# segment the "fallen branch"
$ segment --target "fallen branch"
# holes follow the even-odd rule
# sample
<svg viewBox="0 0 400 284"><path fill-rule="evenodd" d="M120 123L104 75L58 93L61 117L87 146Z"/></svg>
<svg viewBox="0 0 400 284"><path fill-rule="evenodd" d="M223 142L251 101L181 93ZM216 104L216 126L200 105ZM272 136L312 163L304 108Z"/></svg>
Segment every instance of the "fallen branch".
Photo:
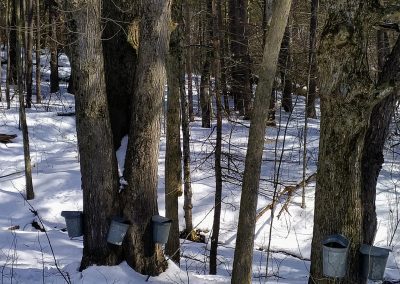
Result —
<svg viewBox="0 0 400 284"><path fill-rule="evenodd" d="M286 194L287 196L286 200L280 211L278 215L278 219L279 218L283 210L286 210L288 213L288 206L295 191L309 184L310 182L315 181L316 177L316 173L313 173L308 177L304 180L294 186L290 185L289 186L285 186L283 190L278 193L277 196L276 200L278 200L283 196ZM266 212L271 209L275 207L275 202L272 202L259 211L256 217L256 221L258 221L261 216Z"/></svg>

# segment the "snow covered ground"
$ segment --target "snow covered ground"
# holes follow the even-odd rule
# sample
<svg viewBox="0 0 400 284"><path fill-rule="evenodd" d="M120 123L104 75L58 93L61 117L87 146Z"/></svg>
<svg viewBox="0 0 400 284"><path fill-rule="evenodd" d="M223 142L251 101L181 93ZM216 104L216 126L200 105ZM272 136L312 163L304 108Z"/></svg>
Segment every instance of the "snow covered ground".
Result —
<svg viewBox="0 0 400 284"><path fill-rule="evenodd" d="M35 199L27 203L23 198L25 187L22 135L18 127L18 108L14 101L10 110L6 110L5 95L0 105L0 133L18 134L13 143L0 144L0 267L1 283L65 283L64 276L73 283L145 283L146 277L135 272L125 262L115 267L91 267L81 272L77 271L82 254L82 237L70 239L65 230L64 218L59 214L64 210L82 210L82 194L80 186L79 158L76 141L75 117L57 116L57 112L74 110L74 97L66 92L63 83L59 94L48 94L48 81L43 80L43 89L45 93L43 103L26 111L29 128ZM310 182L306 189L306 209L301 209L301 188L295 192L287 210L280 211L288 196L283 194L275 211L271 230L271 211L265 212L257 221L253 267L254 283L307 283L313 224L313 210L315 182ZM224 120L223 132L224 174L223 202L221 220L220 245L218 251L218 276L208 275L208 262L209 244L193 243L182 239L182 255L180 268L170 261L168 270L159 276L149 278L150 283L229 283L233 261L240 197L240 180L243 169L249 123L233 117L230 121ZM277 110L277 127L268 127L266 134L261 186L258 207L260 211L271 202L274 191L274 178L277 182L277 193L287 186L294 186L302 180L303 166L304 98L294 97L295 108L292 116ZM399 137L392 136L386 147L385 163L379 179L377 196L378 230L375 245L392 248L385 274L386 279L400 279L400 237L397 227L399 222L400 150ZM206 233L206 242L212 228L214 195L213 148L215 144L215 129L201 129L201 118L197 117L191 125L191 137L193 204L193 224ZM311 119L308 125L306 177L316 172L318 151L319 119ZM164 171L165 133L163 133L160 145L158 198L160 214L164 214ZM64 55L60 60L60 71L66 78L69 74L69 64ZM271 232L271 250L268 273L266 278L266 250ZM32 227L33 221L44 223L46 234ZM181 228L183 228L183 196L180 201ZM43 67L43 78L48 78L48 69ZM41 62L47 62L44 54Z"/></svg>

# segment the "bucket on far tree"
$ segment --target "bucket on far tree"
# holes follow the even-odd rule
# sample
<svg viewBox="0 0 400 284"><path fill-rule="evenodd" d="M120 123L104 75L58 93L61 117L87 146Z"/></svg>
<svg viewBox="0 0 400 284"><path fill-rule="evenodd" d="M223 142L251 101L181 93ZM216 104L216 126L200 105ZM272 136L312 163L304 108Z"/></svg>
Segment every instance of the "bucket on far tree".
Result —
<svg viewBox="0 0 400 284"><path fill-rule="evenodd" d="M171 226L172 220L168 218L159 215L156 215L152 216L153 236L153 241L156 243L164 244L168 242L169 231Z"/></svg>
<svg viewBox="0 0 400 284"><path fill-rule="evenodd" d="M83 220L82 215L83 217L82 211L61 211L61 216L65 218L67 228L68 236L71 238L78 237L83 235Z"/></svg>
<svg viewBox="0 0 400 284"><path fill-rule="evenodd" d="M383 280L384 273L385 271L386 265L390 250L389 249L372 246L366 244L362 244L360 248L361 258L361 265L362 275L364 279L377 280Z"/></svg>
<svg viewBox="0 0 400 284"><path fill-rule="evenodd" d="M347 268L347 259L349 246L349 242L347 238L340 234L336 234L326 237L322 242L323 250L323 274L328 277L337 278L342 278L345 276Z"/></svg>
<svg viewBox="0 0 400 284"><path fill-rule="evenodd" d="M107 242L113 244L118 245L122 245L122 242L126 234L129 227L129 224L122 218L117 217L112 220L108 233L107 238Z"/></svg>

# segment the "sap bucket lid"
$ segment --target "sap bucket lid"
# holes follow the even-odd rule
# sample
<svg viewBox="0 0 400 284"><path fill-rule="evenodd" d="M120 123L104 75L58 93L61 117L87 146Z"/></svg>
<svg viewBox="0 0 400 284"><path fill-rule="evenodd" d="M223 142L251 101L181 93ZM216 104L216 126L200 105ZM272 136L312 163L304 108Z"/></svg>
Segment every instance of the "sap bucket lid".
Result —
<svg viewBox="0 0 400 284"><path fill-rule="evenodd" d="M345 248L346 246L347 248L349 244L349 240L344 236L340 234L332 234L323 239L322 244L326 246L327 246L330 244L335 244L335 243L340 245Z"/></svg>

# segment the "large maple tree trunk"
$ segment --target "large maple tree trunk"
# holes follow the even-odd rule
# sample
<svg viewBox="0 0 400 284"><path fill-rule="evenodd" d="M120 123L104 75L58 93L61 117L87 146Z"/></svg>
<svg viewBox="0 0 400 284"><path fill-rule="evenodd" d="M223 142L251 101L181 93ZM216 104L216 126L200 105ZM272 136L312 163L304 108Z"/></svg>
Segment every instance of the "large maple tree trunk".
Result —
<svg viewBox="0 0 400 284"><path fill-rule="evenodd" d="M388 78L375 84L370 80L366 58L367 44L366 31L370 28L369 13L374 10L363 1L329 1L328 18L322 34L318 61L320 74L321 114L321 128L317 182L315 200L314 226L311 257L311 283L327 283L331 281L322 275L322 251L321 241L328 235L335 233L344 234L350 241L347 274L342 280L343 283L360 283L364 281L359 274L359 247L364 242L372 243L375 233L375 193L376 181L382 162L382 144L386 136L386 128L390 118L382 116L379 112L390 107L391 96L395 94L395 80ZM390 75L392 79L399 68L391 67L396 71ZM391 54L395 56L397 48Z"/></svg>
<svg viewBox="0 0 400 284"><path fill-rule="evenodd" d="M77 29L73 36L72 42L74 43L71 50L73 60L71 61L72 65L76 105L76 118L78 145L82 179L84 222L84 245L81 270L91 265L116 265L121 261L120 249L107 243L107 234L112 218L117 215L119 210L117 201L118 189L118 182L117 163L113 145L108 109L104 72L101 39L101 28L100 24L101 14L101 5L97 0L75 1L70 0L67 7L74 13L67 13L67 17L74 20L74 25Z"/></svg>
<svg viewBox="0 0 400 284"><path fill-rule="evenodd" d="M157 194L157 178L160 132L160 116L162 112L162 99L166 81L165 64L169 42L171 1L159 0L147 0L141 2L141 12L139 45L137 73L135 79L135 90L132 107L133 111L130 128L124 175L128 185L121 194L124 201L123 211L124 217L128 219L132 225L128 232L124 243L125 257L129 265L139 273L151 275L157 275L165 269L166 263L160 245L154 243L152 237L152 225L151 220L152 216L158 213Z"/></svg>

